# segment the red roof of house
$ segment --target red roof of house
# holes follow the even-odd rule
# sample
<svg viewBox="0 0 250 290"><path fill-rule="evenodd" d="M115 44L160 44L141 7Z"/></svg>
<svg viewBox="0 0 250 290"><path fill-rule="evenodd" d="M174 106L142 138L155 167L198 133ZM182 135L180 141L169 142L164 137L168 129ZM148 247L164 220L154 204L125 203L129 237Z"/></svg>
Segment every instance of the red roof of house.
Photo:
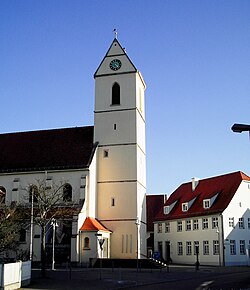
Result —
<svg viewBox="0 0 250 290"><path fill-rule="evenodd" d="M93 126L89 126L85 127L81 127L57 129L26 132L0 134L0 172L21 172L37 170L60 169L84 168L88 167L92 159L93 154L96 147L93 143Z"/></svg>
<svg viewBox="0 0 250 290"><path fill-rule="evenodd" d="M89 217L87 217L84 222L81 228L80 227L80 231L106 231L110 232L110 230L109 230L102 225L97 219Z"/></svg>
<svg viewBox="0 0 250 290"><path fill-rule="evenodd" d="M153 222L157 213L159 212L159 210L163 208L164 203L166 199L166 195L162 194L156 194L154 195L146 195L146 206L147 224L147 231L149 232L153 232L154 228Z"/></svg>
<svg viewBox="0 0 250 290"><path fill-rule="evenodd" d="M219 213L223 212L227 207L232 199L238 188L242 180L250 181L250 177L242 172L238 171L238 172L231 173L223 175L200 180L197 186L193 192L192 189L192 182L185 183L179 186L170 196L166 202L164 206L169 206L174 205L172 209L169 214L164 214L162 207L156 216L155 221L177 219L185 218L210 214ZM203 199L210 199L214 197L216 197L213 203L210 208L204 210L203 203ZM188 211L184 212L182 210L182 204L194 200Z"/></svg>

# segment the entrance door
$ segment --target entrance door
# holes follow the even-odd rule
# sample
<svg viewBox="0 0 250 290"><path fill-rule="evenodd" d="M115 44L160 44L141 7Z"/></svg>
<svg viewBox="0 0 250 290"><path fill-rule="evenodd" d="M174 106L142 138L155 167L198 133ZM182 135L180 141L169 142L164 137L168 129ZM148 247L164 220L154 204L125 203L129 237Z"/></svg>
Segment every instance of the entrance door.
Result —
<svg viewBox="0 0 250 290"><path fill-rule="evenodd" d="M165 248L166 252L165 250L166 256L165 254L165 259L167 263L172 262L172 260L170 256L170 243L171 242L167 241L165 243Z"/></svg>
<svg viewBox="0 0 250 290"><path fill-rule="evenodd" d="M162 256L163 252L162 242L158 242L158 251L160 259L163 259L163 254Z"/></svg>

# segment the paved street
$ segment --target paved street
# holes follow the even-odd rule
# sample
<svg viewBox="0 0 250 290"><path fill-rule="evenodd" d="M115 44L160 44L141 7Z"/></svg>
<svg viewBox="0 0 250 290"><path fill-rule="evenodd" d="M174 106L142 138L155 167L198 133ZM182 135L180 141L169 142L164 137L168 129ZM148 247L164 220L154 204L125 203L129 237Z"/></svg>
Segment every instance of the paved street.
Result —
<svg viewBox="0 0 250 290"><path fill-rule="evenodd" d="M206 267L201 267L199 271L195 271L194 267L180 266L171 265L168 273L167 269L142 269L137 272L136 269L97 269L75 268L71 271L68 269L58 269L55 271L48 270L46 274L46 278L40 278L40 270L34 270L32 274L32 284L24 289L38 290L39 289L84 289L88 290L99 289L136 289L154 289L158 288L172 290L189 290L204 289L198 287L205 282L211 282L208 289L215 290L219 289L224 290L237 290L250 289L250 268L246 267L232 267L228 268Z"/></svg>

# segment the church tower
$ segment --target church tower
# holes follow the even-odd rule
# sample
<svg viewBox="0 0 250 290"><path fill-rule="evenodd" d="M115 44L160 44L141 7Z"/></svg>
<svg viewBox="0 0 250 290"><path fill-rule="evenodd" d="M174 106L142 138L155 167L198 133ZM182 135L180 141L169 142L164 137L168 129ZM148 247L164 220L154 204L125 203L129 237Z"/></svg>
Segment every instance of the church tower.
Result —
<svg viewBox="0 0 250 290"><path fill-rule="evenodd" d="M146 86L141 74L136 68L127 55L125 51L115 37L109 49L97 70L94 76L95 80L94 142L98 142L97 163L97 217L108 229L112 231L110 244L111 248L110 253L110 258L143 258L146 254L146 163L145 140L145 120L144 93Z"/></svg>

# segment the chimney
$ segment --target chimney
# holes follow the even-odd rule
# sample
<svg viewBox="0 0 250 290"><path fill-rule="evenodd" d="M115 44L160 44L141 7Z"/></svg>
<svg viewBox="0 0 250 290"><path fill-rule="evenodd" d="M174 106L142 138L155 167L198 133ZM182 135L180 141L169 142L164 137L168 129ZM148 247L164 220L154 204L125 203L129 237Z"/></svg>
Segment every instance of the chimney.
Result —
<svg viewBox="0 0 250 290"><path fill-rule="evenodd" d="M195 177L193 177L192 180L192 191L194 192L199 183L199 179Z"/></svg>

